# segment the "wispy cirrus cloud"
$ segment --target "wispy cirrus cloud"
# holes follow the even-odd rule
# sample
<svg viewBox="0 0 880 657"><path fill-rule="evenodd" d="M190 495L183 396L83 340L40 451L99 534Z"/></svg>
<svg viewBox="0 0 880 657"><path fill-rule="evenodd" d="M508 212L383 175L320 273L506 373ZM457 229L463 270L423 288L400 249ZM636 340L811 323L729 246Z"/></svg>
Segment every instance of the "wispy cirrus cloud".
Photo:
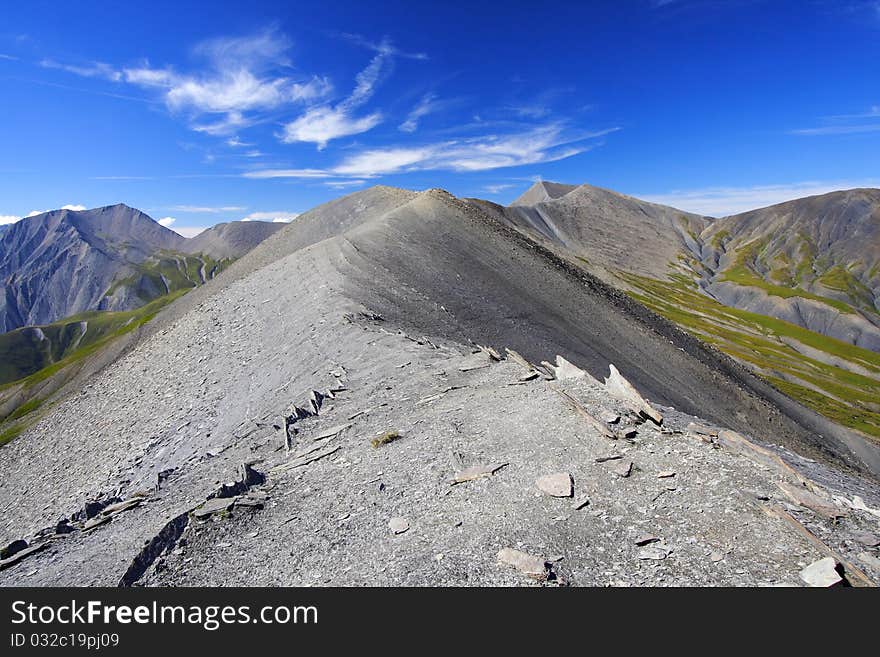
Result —
<svg viewBox="0 0 880 657"><path fill-rule="evenodd" d="M880 106L874 105L866 111L848 114L835 115L824 117L822 126L790 130L789 134L804 136L819 136L865 134L880 132ZM880 10L880 2L877 9Z"/></svg>
<svg viewBox="0 0 880 657"><path fill-rule="evenodd" d="M404 122L399 125L398 129L403 132L412 133L417 130L420 119L438 109L440 105L435 94L429 93L424 95L407 116Z"/></svg>
<svg viewBox="0 0 880 657"><path fill-rule="evenodd" d="M368 181L361 179L356 179L354 180L332 180L323 182L324 186L334 189L345 189L363 186Z"/></svg>
<svg viewBox="0 0 880 657"><path fill-rule="evenodd" d="M488 135L410 146L395 146L366 149L345 158L335 166L325 169L267 169L244 172L243 177L258 179L281 178L332 178L339 177L360 179L425 170L446 170L460 172L474 172L561 160L590 150L600 144L599 138L620 129L616 127L599 131L571 133L559 122L539 126L519 132L501 135Z"/></svg>
<svg viewBox="0 0 880 657"><path fill-rule="evenodd" d="M393 56L400 53L386 40L374 48L376 53L367 66L357 75L352 93L346 98L335 105L325 105L312 108L301 116L285 125L280 140L285 143L306 142L316 144L319 150L324 149L331 140L367 132L381 123L384 116L378 111L356 116L356 111L371 98L382 76L390 66Z"/></svg>
<svg viewBox="0 0 880 657"><path fill-rule="evenodd" d="M99 62L80 65L44 60L41 65L85 77L97 77L142 88L157 93L171 112L187 115L194 130L213 135L229 135L256 122L260 113L284 107L311 103L325 98L333 90L330 81L321 76L290 77L290 62L286 54L290 46L289 40L273 29L247 36L217 38L198 43L192 53L207 66L195 72L181 72L170 66L154 67L147 60L136 66L118 68Z"/></svg>
<svg viewBox="0 0 880 657"><path fill-rule="evenodd" d="M689 190L676 190L662 194L635 194L641 199L704 215L717 217L740 213L804 197L824 194L844 189L880 186L880 178L874 179L826 181L811 181L786 184L760 185L745 187L713 187Z"/></svg>
<svg viewBox="0 0 880 657"><path fill-rule="evenodd" d="M60 63L50 59L43 59L40 63L40 67L61 70L83 77L104 78L113 81L121 81L123 78L123 73L110 65L102 62L92 62L80 65Z"/></svg>

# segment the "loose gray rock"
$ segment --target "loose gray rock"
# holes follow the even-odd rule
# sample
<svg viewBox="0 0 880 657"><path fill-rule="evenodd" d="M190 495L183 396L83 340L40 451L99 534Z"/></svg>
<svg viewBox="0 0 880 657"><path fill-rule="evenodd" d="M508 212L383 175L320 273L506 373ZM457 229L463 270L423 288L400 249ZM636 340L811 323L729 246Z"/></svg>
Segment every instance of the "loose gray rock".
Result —
<svg viewBox="0 0 880 657"><path fill-rule="evenodd" d="M402 517L394 517L390 519L388 525L389 529L396 535L404 533L410 529L410 524L408 520Z"/></svg>
<svg viewBox="0 0 880 657"><path fill-rule="evenodd" d="M229 497L227 498L214 498L207 501L193 511L193 515L198 519L205 519L216 513L226 512L233 508L234 504L239 499L236 497Z"/></svg>
<svg viewBox="0 0 880 657"><path fill-rule="evenodd" d="M649 546L641 549L637 554L637 558L641 560L653 560L657 561L664 560L669 556L670 552L667 548L660 546Z"/></svg>
<svg viewBox="0 0 880 657"><path fill-rule="evenodd" d="M0 559L4 560L9 558L28 547L28 542L22 539L18 539L11 542L6 546L0 550Z"/></svg>
<svg viewBox="0 0 880 657"><path fill-rule="evenodd" d="M879 574L880 574L880 559L870 553L866 552L862 552L857 555L859 560L866 565L871 568Z"/></svg>
<svg viewBox="0 0 880 657"><path fill-rule="evenodd" d="M578 510L582 509L590 504L590 500L588 496L582 495L575 499L572 505L573 510Z"/></svg>
<svg viewBox="0 0 880 657"><path fill-rule="evenodd" d="M612 468L611 466L611 471L619 477L624 478L629 477L632 472L633 466L633 462L628 460L615 464Z"/></svg>
<svg viewBox="0 0 880 657"><path fill-rule="evenodd" d="M572 476L565 472L542 476L535 481L538 489L548 495L555 497L572 497L573 493L573 483Z"/></svg>
<svg viewBox="0 0 880 657"><path fill-rule="evenodd" d="M875 547L880 546L880 537L873 533L860 531L853 534L854 540L867 547Z"/></svg>
<svg viewBox="0 0 880 657"><path fill-rule="evenodd" d="M516 549L510 548L504 548L497 553L497 562L513 567L522 573L533 579L541 581L546 580L549 574L547 563L543 558L531 555Z"/></svg>
<svg viewBox="0 0 880 657"><path fill-rule="evenodd" d="M499 470L505 467L507 463L490 465L478 465L470 466L456 473L452 484L458 484L485 477L489 477Z"/></svg>

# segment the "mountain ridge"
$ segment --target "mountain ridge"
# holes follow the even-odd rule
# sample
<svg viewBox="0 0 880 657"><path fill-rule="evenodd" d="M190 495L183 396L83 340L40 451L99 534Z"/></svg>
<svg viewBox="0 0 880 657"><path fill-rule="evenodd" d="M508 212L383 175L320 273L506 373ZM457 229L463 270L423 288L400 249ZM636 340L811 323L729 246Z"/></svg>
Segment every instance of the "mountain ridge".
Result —
<svg viewBox="0 0 880 657"><path fill-rule="evenodd" d="M53 548L32 552L0 573L0 583L41 585L334 584L340 585L521 584L531 581L514 567L513 549L535 556L537 580L584 585L613 582L652 584L797 582L804 565L834 552L848 581L872 584L857 567L854 536L869 524L870 514L848 504L877 506L878 488L840 464L859 465L859 456L835 441L834 426L790 403L738 365L473 203L434 189L420 193L373 187L316 208L270 237L212 281L177 300L151 322L131 349L102 369L84 389L46 408L41 418L0 450L0 486L9 493L0 522L3 536ZM805 522L832 547L820 548L795 528ZM821 461L810 460L754 440L781 441ZM560 498L546 492L547 478L568 483ZM783 508L784 489L802 501ZM627 396L621 374L639 391ZM815 517L802 504L826 510Z"/></svg>
<svg viewBox="0 0 880 657"><path fill-rule="evenodd" d="M251 226L207 230L201 239L188 240L158 223L144 213L123 203L83 211L57 210L22 219L0 234L0 280L4 282L5 293L0 302L0 330L6 331L25 326L46 324L81 312L95 310L130 310L174 290L199 284L218 270L215 263L237 257L280 228L267 222L243 222Z"/></svg>

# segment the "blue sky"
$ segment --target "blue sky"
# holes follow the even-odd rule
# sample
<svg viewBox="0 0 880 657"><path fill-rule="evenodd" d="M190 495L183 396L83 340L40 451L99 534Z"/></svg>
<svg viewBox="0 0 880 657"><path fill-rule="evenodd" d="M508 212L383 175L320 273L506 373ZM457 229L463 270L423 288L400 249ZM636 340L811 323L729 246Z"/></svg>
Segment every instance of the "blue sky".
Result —
<svg viewBox="0 0 880 657"><path fill-rule="evenodd" d="M5 3L0 34L0 222L59 207L93 207L121 202L137 207L186 235L216 222L246 218L283 220L338 195L380 183L415 189L442 187L459 196L477 196L507 204L536 179L593 184L696 211L719 215L837 188L880 185L880 3L876 0L622 0L557 4L551 9L530 3L390 2L294 2L201 3L31 2Z"/></svg>

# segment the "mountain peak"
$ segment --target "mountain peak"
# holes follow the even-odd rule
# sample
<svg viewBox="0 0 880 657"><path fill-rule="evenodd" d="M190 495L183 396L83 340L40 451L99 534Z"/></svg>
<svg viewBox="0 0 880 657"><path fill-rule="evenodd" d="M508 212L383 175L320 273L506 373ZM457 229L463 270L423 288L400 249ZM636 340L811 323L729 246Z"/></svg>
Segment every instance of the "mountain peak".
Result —
<svg viewBox="0 0 880 657"><path fill-rule="evenodd" d="M533 205L562 197L577 188L577 185L570 185L546 181L537 181L525 192L510 204L512 206Z"/></svg>

